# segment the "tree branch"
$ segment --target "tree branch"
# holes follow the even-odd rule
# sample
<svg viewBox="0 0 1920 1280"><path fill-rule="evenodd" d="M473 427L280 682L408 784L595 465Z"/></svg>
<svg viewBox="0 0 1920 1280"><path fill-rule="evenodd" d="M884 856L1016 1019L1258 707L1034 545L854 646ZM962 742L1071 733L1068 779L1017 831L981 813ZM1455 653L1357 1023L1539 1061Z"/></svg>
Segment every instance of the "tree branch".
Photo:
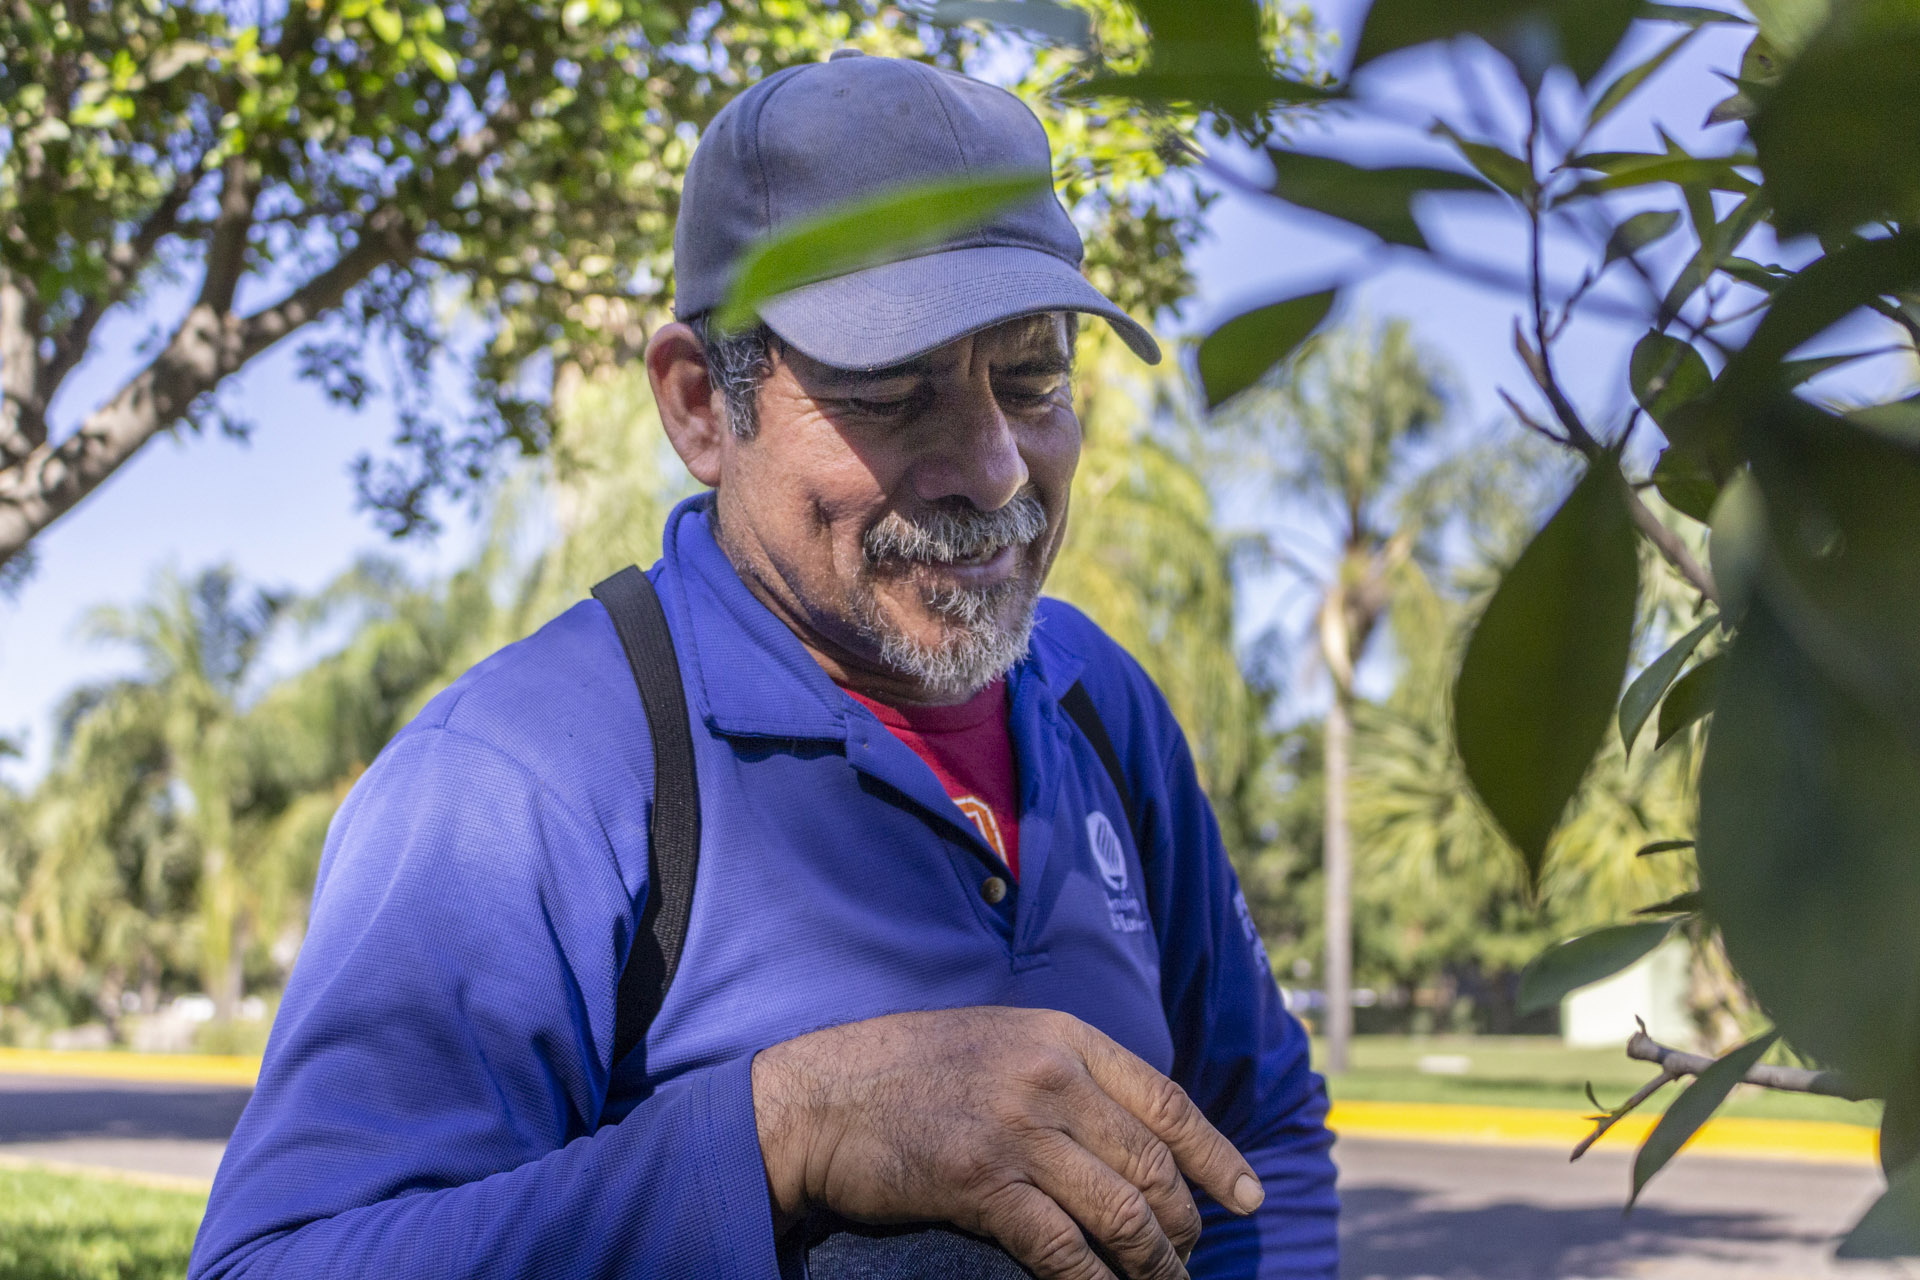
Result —
<svg viewBox="0 0 1920 1280"><path fill-rule="evenodd" d="M195 304L160 354L58 446L43 445L0 473L0 566L19 553L33 537L103 482L156 433L177 422L197 397L212 391L227 376L281 338L337 306L351 288L386 263L406 260L414 235L397 209L387 206L370 218L357 243L332 265L272 305L244 318L222 313L205 301Z"/></svg>
<svg viewBox="0 0 1920 1280"><path fill-rule="evenodd" d="M160 241L178 228L178 216L201 177L197 165L184 169L175 183L131 237L112 248L106 256L107 288L87 299L74 319L54 339L54 349L42 373L45 398L50 402L67 375L84 359L93 331L105 313L126 298Z"/></svg>
<svg viewBox="0 0 1920 1280"><path fill-rule="evenodd" d="M1869 1100L1871 1096L1859 1090L1838 1073L1762 1064L1752 1067L1743 1078L1744 1082L1779 1091L1806 1093L1857 1101ZM1630 1058L1660 1065L1666 1079L1689 1075L1697 1076L1715 1063L1715 1058L1687 1053L1659 1044L1642 1030L1635 1033L1628 1042L1627 1053Z"/></svg>
<svg viewBox="0 0 1920 1280"><path fill-rule="evenodd" d="M1570 1161L1577 1161L1616 1123L1644 1102L1662 1087L1678 1078L1676 1074L1663 1070L1661 1074L1644 1086L1619 1107L1603 1115L1590 1117L1596 1124L1596 1129L1575 1147L1569 1157ZM1589 1085L1589 1098L1593 1094Z"/></svg>
<svg viewBox="0 0 1920 1280"><path fill-rule="evenodd" d="M30 452L46 439L45 406L38 349L41 306L30 283L11 273L0 271L0 466L8 465Z"/></svg>

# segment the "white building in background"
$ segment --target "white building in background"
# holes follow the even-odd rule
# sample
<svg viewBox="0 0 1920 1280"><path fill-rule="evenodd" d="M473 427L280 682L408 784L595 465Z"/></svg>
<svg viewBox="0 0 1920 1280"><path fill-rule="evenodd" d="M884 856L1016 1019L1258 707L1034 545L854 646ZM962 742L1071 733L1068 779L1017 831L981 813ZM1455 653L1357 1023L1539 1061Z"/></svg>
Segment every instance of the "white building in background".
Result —
<svg viewBox="0 0 1920 1280"><path fill-rule="evenodd" d="M1636 1018L1644 1021L1651 1037L1671 1047L1692 1047L1696 1034L1687 1006L1690 978L1690 954L1686 942L1674 936L1632 966L1610 978L1575 991L1564 999L1560 1016L1564 1042L1571 1047L1600 1047L1624 1045L1637 1028Z"/></svg>

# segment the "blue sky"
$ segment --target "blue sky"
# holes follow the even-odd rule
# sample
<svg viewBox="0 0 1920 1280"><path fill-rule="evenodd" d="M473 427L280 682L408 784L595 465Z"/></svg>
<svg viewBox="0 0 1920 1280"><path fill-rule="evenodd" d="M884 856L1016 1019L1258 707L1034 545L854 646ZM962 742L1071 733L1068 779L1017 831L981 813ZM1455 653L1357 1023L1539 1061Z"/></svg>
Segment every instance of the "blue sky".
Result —
<svg viewBox="0 0 1920 1280"><path fill-rule="evenodd" d="M232 401L258 428L247 445L223 438L160 439L36 542L38 570L13 601L0 601L0 734L25 734L27 758L8 765L9 776L29 779L44 766L53 705L75 684L129 668L128 655L83 642L78 626L91 605L135 600L164 566L189 571L225 560L253 583L314 590L365 550L386 549L422 571L447 568L470 553L477 533L466 514L450 511L444 535L394 544L355 508L349 462L363 450L380 448L392 430L391 415L378 404L359 414L333 407L295 377L293 352L285 347L259 358L242 373ZM1200 287L1185 320L1199 326L1255 302L1353 274L1378 257L1370 242L1317 217L1231 193L1214 205L1209 236L1193 255ZM1524 385L1509 337L1516 298L1389 254L1350 299L1350 309L1373 318L1408 316L1424 344L1451 366L1462 395L1458 411L1477 423L1503 416L1494 388ZM1708 34L1629 102L1600 141L1613 148L1653 146L1652 121L1661 120L1688 146L1704 140L1697 125L1725 89L1706 69L1736 65L1742 37L1725 30ZM1624 363L1640 326L1592 319L1576 322L1568 337L1568 380L1601 420L1624 407ZM1484 202L1453 201L1426 210L1433 237L1518 266L1519 225ZM76 373L58 412L78 413L112 390L134 359L133 348L152 325L156 309L120 321L99 344L102 354ZM1381 65L1373 75L1407 103L1458 101L1455 81L1438 60L1415 53ZM1351 37L1360 5L1342 0L1321 6L1324 21ZM1659 32L1644 32L1635 45L1651 46ZM1311 129L1298 136L1302 145L1317 145Z"/></svg>

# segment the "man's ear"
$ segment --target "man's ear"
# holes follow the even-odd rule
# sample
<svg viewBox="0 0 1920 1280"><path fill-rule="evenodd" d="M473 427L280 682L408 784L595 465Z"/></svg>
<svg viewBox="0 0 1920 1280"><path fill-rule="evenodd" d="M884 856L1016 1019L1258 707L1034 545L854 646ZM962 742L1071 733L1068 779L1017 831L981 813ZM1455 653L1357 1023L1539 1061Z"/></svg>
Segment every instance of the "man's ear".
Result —
<svg viewBox="0 0 1920 1280"><path fill-rule="evenodd" d="M666 435L689 472L702 484L714 488L719 484L723 450L729 431L722 397L712 387L701 341L690 325L674 322L657 329L647 345L645 359L652 389Z"/></svg>

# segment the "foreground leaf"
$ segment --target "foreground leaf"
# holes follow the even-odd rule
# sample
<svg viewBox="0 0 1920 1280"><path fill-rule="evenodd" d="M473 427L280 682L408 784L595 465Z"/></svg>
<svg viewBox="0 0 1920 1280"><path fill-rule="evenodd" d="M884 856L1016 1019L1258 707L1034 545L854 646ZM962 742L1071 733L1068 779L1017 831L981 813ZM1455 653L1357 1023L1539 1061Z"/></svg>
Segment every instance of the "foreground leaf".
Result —
<svg viewBox="0 0 1920 1280"><path fill-rule="evenodd" d="M1699 663L1676 682L1661 704L1656 737L1656 751L1675 736L1713 711L1720 669L1720 655L1714 655Z"/></svg>
<svg viewBox="0 0 1920 1280"><path fill-rule="evenodd" d="M939 25L954 25L971 20L980 20L998 26L1025 30L1064 44L1085 48L1090 42L1091 30L1089 15L1083 10L1045 0L939 0L928 16Z"/></svg>
<svg viewBox="0 0 1920 1280"><path fill-rule="evenodd" d="M1650 210L1632 215L1616 226L1606 245L1604 261L1608 263L1627 257L1668 234L1678 224L1680 214L1673 210Z"/></svg>
<svg viewBox="0 0 1920 1280"><path fill-rule="evenodd" d="M1695 841L1688 839L1669 839L1647 843L1636 851L1636 857L1644 857L1672 851L1694 847Z"/></svg>
<svg viewBox="0 0 1920 1280"><path fill-rule="evenodd" d="M1623 749L1630 755L1633 744L1646 720L1664 695L1685 661L1718 623L1716 615L1708 618L1674 643L1648 666L1629 686L1620 703L1618 721Z"/></svg>
<svg viewBox="0 0 1920 1280"><path fill-rule="evenodd" d="M1555 1007L1570 993L1621 972L1651 952L1671 934L1676 922L1669 919L1611 926L1560 943L1535 958L1522 972L1518 985L1517 1010L1523 1016Z"/></svg>
<svg viewBox="0 0 1920 1280"><path fill-rule="evenodd" d="M1050 176L1025 173L1005 173L996 175L975 175L921 184L859 200L813 218L798 222L761 242L744 257L717 318L722 328L737 329L751 324L762 304L775 296L812 283L907 256L988 219L1009 206L1050 191Z"/></svg>
<svg viewBox="0 0 1920 1280"><path fill-rule="evenodd" d="M1431 0L1376 0L1368 11L1355 59L1356 68L1395 50L1466 34L1479 35L1514 60L1523 77L1536 85L1548 66L1557 63L1570 67L1583 82L1596 75L1618 44L1640 6L1639 0L1455 0L1451 3L1435 3Z"/></svg>
<svg viewBox="0 0 1920 1280"><path fill-rule="evenodd" d="M1699 867L1703 894L1735 968L1796 1048L1850 1076L1864 1091L1880 1096L1909 1087L1920 1052L1920 886L1913 855L1920 842L1920 573L1920 453L1803 404L1782 402L1756 451L1754 477L1766 494L1765 572L1725 657L1700 783Z"/></svg>
<svg viewBox="0 0 1920 1280"><path fill-rule="evenodd" d="M1697 913L1703 909L1703 901L1697 891L1687 891L1657 903L1635 910L1634 915L1683 915Z"/></svg>
<svg viewBox="0 0 1920 1280"><path fill-rule="evenodd" d="M1271 369L1291 355L1328 314L1337 292L1329 290L1265 305L1227 320L1202 340L1197 357L1200 378L1210 411L1260 380Z"/></svg>
<svg viewBox="0 0 1920 1280"><path fill-rule="evenodd" d="M1428 245L1412 213L1413 198L1427 191L1458 191L1485 192L1487 188L1476 177L1450 170L1415 166L1364 168L1333 158L1274 148L1267 153L1276 173L1272 191L1283 200L1357 225L1391 242L1423 249Z"/></svg>
<svg viewBox="0 0 1920 1280"><path fill-rule="evenodd" d="M1896 1258L1920 1256L1920 1161L1909 1164L1891 1177L1886 1190L1842 1241L1836 1251L1836 1257L1847 1259Z"/></svg>
<svg viewBox="0 0 1920 1280"><path fill-rule="evenodd" d="M1712 376L1704 359L1691 345L1676 337L1658 332L1649 332L1637 342L1630 357L1629 372L1632 394L1656 424L1664 426L1671 420L1675 409L1698 398L1711 388Z"/></svg>
<svg viewBox="0 0 1920 1280"><path fill-rule="evenodd" d="M1638 588L1636 540L1624 503L1623 482L1609 459L1598 460L1503 578L1469 639L1454 690L1455 735L1461 758L1477 794L1521 855L1532 881L1537 883L1548 838L1587 769L1607 729L1625 673Z"/></svg>
<svg viewBox="0 0 1920 1280"><path fill-rule="evenodd" d="M1779 1037L1779 1031L1771 1031L1726 1054L1694 1079L1671 1103L1637 1153L1634 1164L1632 1189L1628 1203L1630 1208L1650 1179L1661 1170L1722 1104L1733 1089Z"/></svg>

